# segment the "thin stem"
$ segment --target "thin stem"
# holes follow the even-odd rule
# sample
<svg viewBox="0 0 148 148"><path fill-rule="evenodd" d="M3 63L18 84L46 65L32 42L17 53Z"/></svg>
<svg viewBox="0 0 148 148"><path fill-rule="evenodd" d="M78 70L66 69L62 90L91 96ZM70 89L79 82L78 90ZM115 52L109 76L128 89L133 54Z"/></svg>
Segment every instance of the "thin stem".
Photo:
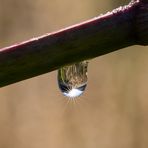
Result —
<svg viewBox="0 0 148 148"><path fill-rule="evenodd" d="M23 80L42 74L55 70L65 65L70 64L103 55L120 49L126 47L133 45L137 43L137 36L135 32L134 22L137 7L139 4L139 0L133 0L128 6L120 7L108 13L103 16L100 16L90 20L53 33L51 33L41 37L35 38L25 42L8 47L0 49L0 87L1 87Z"/></svg>

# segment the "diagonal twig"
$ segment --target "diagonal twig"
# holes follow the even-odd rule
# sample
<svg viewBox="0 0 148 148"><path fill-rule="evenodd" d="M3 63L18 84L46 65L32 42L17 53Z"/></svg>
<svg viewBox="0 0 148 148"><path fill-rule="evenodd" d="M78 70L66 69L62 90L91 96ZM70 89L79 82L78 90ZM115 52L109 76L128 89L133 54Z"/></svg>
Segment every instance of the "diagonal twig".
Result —
<svg viewBox="0 0 148 148"><path fill-rule="evenodd" d="M55 70L67 64L71 64L79 61L86 60L92 58L112 52L120 49L126 47L136 44L147 45L148 43L147 23L148 5L144 5L143 3L148 4L147 0L143 0L141 1L137 0L133 0L129 5L121 7L110 12L102 16L97 17L87 21L67 28L56 32L50 33L40 37L34 38L25 42L8 47L0 49L0 87L1 87L30 78L36 76ZM144 33L140 33L142 29L145 29Z"/></svg>

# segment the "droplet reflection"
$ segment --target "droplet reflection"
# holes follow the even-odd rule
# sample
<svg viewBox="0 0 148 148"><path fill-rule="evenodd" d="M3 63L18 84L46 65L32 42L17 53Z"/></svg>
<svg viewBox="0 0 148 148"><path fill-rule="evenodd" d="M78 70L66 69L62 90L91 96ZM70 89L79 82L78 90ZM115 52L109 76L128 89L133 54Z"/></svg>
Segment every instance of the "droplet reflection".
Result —
<svg viewBox="0 0 148 148"><path fill-rule="evenodd" d="M58 70L58 84L60 89L63 94L64 95L69 98L71 99L72 97L72 99L77 97L83 94L84 91L86 87L87 83L87 72L88 62L84 61L83 62L75 63L75 64L63 67Z"/></svg>

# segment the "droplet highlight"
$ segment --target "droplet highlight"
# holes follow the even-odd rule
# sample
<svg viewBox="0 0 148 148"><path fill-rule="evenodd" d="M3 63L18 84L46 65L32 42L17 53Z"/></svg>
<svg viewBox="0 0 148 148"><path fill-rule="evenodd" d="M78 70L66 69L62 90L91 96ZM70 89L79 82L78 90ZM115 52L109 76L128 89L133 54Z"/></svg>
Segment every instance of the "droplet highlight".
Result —
<svg viewBox="0 0 148 148"><path fill-rule="evenodd" d="M65 96L71 99L71 98L73 99L80 96L81 95L82 95L87 85L87 72L88 62L86 61L82 61L84 62L81 62L66 66L63 67L58 70L58 84L60 89L64 96Z"/></svg>

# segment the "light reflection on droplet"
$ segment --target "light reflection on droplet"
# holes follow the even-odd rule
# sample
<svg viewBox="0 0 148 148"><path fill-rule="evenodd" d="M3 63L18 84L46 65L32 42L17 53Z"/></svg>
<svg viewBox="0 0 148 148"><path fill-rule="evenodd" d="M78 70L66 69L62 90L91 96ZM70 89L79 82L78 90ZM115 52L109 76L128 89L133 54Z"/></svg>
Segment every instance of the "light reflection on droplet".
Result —
<svg viewBox="0 0 148 148"><path fill-rule="evenodd" d="M84 61L83 62L75 63L75 64L63 67L62 68L58 70L58 84L60 89L64 96L68 97L69 99L73 99L80 96L81 95L82 95L87 85L87 70L88 62Z"/></svg>

